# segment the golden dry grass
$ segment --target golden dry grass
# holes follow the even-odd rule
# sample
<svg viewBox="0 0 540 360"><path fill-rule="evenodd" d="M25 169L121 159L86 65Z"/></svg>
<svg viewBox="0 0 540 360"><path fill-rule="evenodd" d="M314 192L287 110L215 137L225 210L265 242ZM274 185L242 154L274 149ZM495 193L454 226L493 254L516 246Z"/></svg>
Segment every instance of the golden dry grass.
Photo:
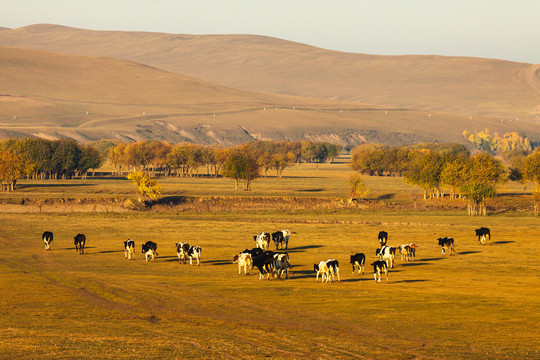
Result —
<svg viewBox="0 0 540 360"><path fill-rule="evenodd" d="M467 217L464 211L341 210L184 212L70 213L68 207L64 213L0 213L0 293L0 307L4 310L0 319L0 350L5 358L223 358L250 359L282 357L303 359L352 358L375 359L531 359L540 356L538 333L539 280L536 253L540 231L539 220L528 213L506 213L482 217ZM289 280L259 280L256 269L248 276L240 275L231 257L243 249L253 247L252 234L286 228L292 231L289 253L293 267ZM382 228L389 232L392 246L413 241L419 246L415 263L397 261L388 283L375 284L369 265L365 275L351 274L348 255L363 251L371 264L378 243L375 236ZM328 165L318 170L313 167L290 170L289 183L321 189L321 196L336 194L349 173L342 165ZM83 197L88 194L85 186L48 187L33 183L24 188L24 196ZM339 259L342 282L329 284L314 283L313 263L330 258ZM374 194L391 194L404 200L412 189L397 179L365 179ZM203 247L200 267L178 264L174 245L179 240ZM139 247L145 240L157 241L159 255L154 263L145 263ZM442 256L436 238L449 235L456 239L457 256ZM480 226L491 227L493 238L486 247L478 244L473 230ZM136 261L125 260L121 243L131 237L137 242ZM75 254L72 238L81 231L88 238L86 255ZM223 179L199 183L199 193L219 194ZM187 188L195 192L197 187L193 179L171 179L166 187ZM52 250L46 251L40 238L45 229L55 233ZM259 180L253 186L269 193L276 179ZM112 193L129 192L130 184L123 182ZM510 184L506 192L519 194L519 189ZM107 188L110 179L92 186Z"/></svg>

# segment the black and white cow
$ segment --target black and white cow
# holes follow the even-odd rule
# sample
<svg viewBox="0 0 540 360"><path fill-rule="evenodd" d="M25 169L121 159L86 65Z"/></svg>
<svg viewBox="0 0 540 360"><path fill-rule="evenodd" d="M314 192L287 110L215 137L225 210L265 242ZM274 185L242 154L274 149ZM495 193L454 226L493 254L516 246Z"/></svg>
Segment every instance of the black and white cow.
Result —
<svg viewBox="0 0 540 360"><path fill-rule="evenodd" d="M145 254L146 263L150 260L155 261L155 256L158 256L157 249L157 245L155 242L151 241L147 241L146 243L142 245L142 253Z"/></svg>
<svg viewBox="0 0 540 360"><path fill-rule="evenodd" d="M482 227L480 228L475 230L476 236L478 237L478 241L483 245L484 245L486 240L486 235L491 241L490 230L489 228Z"/></svg>
<svg viewBox="0 0 540 360"><path fill-rule="evenodd" d="M264 253L258 256L254 257L252 255L252 261L253 267L257 267L259 270L259 279L263 279L265 271L267 274L267 279L269 279L270 275L273 271L274 252L269 251L265 251Z"/></svg>
<svg viewBox="0 0 540 360"><path fill-rule="evenodd" d="M291 267L289 260L289 255L286 253L276 253L278 254L274 254L274 258L273 265L275 272L277 278L281 278L280 277L284 272L286 276L286 279L288 279L288 272Z"/></svg>
<svg viewBox="0 0 540 360"><path fill-rule="evenodd" d="M288 230L281 230L273 233L272 234L272 240L273 240L275 244L276 250L280 248L279 247L280 245L282 250L283 248L283 244L285 244L285 249L288 249L288 244L290 236L290 231Z"/></svg>
<svg viewBox="0 0 540 360"><path fill-rule="evenodd" d="M442 237L437 239L439 244L442 248L442 254L443 256L446 252L446 250L447 248L450 252L449 256L450 254L451 256L453 251L455 254L454 245L454 239L450 237Z"/></svg>
<svg viewBox="0 0 540 360"><path fill-rule="evenodd" d="M412 261L416 260L415 259L415 251L417 246L413 243L408 243L410 244L404 244L399 247L400 252L401 256L401 260Z"/></svg>
<svg viewBox="0 0 540 360"><path fill-rule="evenodd" d="M188 243L180 242L176 244L176 249L178 258L180 263L183 260L184 265L186 262L186 260L188 256L188 251L190 247L190 246Z"/></svg>
<svg viewBox="0 0 540 360"><path fill-rule="evenodd" d="M200 262L201 255L202 249L200 246L190 246L187 252L190 262L190 265L192 265L192 260L194 257L197 261L197 266L199 266Z"/></svg>
<svg viewBox="0 0 540 360"><path fill-rule="evenodd" d="M356 265L358 269L358 273L364 274L365 257L365 253L356 253L358 254L350 255L350 262L352 265L352 272L354 275L355 267Z"/></svg>
<svg viewBox="0 0 540 360"><path fill-rule="evenodd" d="M388 233L385 231L380 231L378 235L378 240L380 244L381 248L383 246L386 246L388 238Z"/></svg>
<svg viewBox="0 0 540 360"><path fill-rule="evenodd" d="M263 232L261 234L254 236L254 239L256 246L264 250L268 249L271 237L271 235L272 234Z"/></svg>
<svg viewBox="0 0 540 360"><path fill-rule="evenodd" d="M135 241L131 239L126 240L128 241L124 241L125 258L129 259L127 260L134 259L135 249Z"/></svg>
<svg viewBox="0 0 540 360"><path fill-rule="evenodd" d="M50 246L53 240L53 233L50 231L45 231L42 236L42 238L45 244L45 249L49 250L50 248Z"/></svg>
<svg viewBox="0 0 540 360"><path fill-rule="evenodd" d="M386 278L388 284L388 269L386 261L382 260L378 260L371 264L374 268L374 278L377 283L381 283L381 275L384 271Z"/></svg>
<svg viewBox="0 0 540 360"><path fill-rule="evenodd" d="M339 267L339 262L334 259L330 259L326 261L322 261L318 264L314 264L314 270L316 273L316 283L318 280L319 275L321 275L321 282L334 282L337 275L338 282L340 282Z"/></svg>
<svg viewBox="0 0 540 360"><path fill-rule="evenodd" d="M388 267L393 268L394 266L394 260L395 256L396 248L392 246L382 246L380 249L376 249L376 256L379 256L381 260L385 260L387 263Z"/></svg>
<svg viewBox="0 0 540 360"><path fill-rule="evenodd" d="M247 275L252 266L252 258L250 253L244 253L244 252L237 255L235 255L233 259L233 263L237 263L238 267L239 275L240 275L243 267L244 271L245 275Z"/></svg>
<svg viewBox="0 0 540 360"><path fill-rule="evenodd" d="M76 252L80 254L84 254L84 249L86 240L86 236L83 234L78 233L74 238L74 243L76 250Z"/></svg>

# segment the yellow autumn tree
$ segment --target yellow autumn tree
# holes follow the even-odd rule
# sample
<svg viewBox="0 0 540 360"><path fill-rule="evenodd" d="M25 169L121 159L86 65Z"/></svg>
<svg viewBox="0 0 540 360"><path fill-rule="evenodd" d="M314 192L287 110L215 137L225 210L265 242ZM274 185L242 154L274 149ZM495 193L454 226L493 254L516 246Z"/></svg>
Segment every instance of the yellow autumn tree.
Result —
<svg viewBox="0 0 540 360"><path fill-rule="evenodd" d="M161 193L161 188L156 179L152 177L147 173L140 171L134 171L128 175L128 179L132 180L133 183L137 188L138 201L141 202L144 198L150 199L154 199L158 197Z"/></svg>

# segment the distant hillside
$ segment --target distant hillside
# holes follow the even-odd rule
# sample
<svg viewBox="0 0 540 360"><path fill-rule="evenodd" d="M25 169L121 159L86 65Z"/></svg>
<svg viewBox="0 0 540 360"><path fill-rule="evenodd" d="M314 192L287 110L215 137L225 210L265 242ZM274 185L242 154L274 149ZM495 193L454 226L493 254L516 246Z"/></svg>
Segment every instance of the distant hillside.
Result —
<svg viewBox="0 0 540 360"><path fill-rule="evenodd" d="M540 66L491 59L433 56L380 56L332 51L270 37L247 35L179 35L158 33L89 31L53 25L34 25L0 32L0 45L35 48L73 54L107 56L128 59L184 75L241 89L300 96L331 99L405 108L497 117L501 119L514 119L540 121Z"/></svg>
<svg viewBox="0 0 540 360"><path fill-rule="evenodd" d="M109 138L128 140L159 139L174 142L188 141L200 143L238 144L255 139L294 140L309 139L330 141L345 145L352 145L367 142L380 142L388 144L400 144L424 141L464 141L460 132L488 128L492 131L506 132L516 130L526 134L534 141L540 140L540 128L526 122L502 122L498 119L475 117L473 122L468 116L365 105L328 100L277 95L238 90L179 75L130 61L112 58L68 55L39 50L0 47L0 138L28 135L49 138L69 137L82 141Z"/></svg>

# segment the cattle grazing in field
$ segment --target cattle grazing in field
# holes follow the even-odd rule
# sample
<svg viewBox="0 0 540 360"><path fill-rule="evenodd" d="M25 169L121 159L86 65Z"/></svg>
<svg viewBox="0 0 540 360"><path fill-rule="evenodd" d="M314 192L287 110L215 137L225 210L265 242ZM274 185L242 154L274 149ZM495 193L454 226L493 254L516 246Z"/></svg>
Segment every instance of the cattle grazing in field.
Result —
<svg viewBox="0 0 540 360"><path fill-rule="evenodd" d="M476 236L478 237L478 241L483 245L484 245L486 240L486 235L491 241L490 230L489 228L482 227L480 228L475 230Z"/></svg>
<svg viewBox="0 0 540 360"><path fill-rule="evenodd" d="M200 246L190 246L187 252L190 262L190 265L192 265L192 259L195 258L197 262L197 266L199 266L200 262L201 255L202 249Z"/></svg>
<svg viewBox="0 0 540 360"><path fill-rule="evenodd" d="M337 277L337 281L340 282L339 265L339 264L338 260L334 259L328 259L326 263L327 266L329 271L329 275L331 276L331 281L334 282L335 280L336 275Z"/></svg>
<svg viewBox="0 0 540 360"><path fill-rule="evenodd" d="M280 248L279 247L280 245L282 250L283 248L283 244L285 244L285 249L288 249L288 244L290 236L290 231L288 230L281 230L273 233L272 234L272 240L273 240L275 244L276 250Z"/></svg>
<svg viewBox="0 0 540 360"><path fill-rule="evenodd" d="M84 254L84 249L86 240L86 236L83 234L77 234L74 238L74 243L76 250L76 252L80 254Z"/></svg>
<svg viewBox="0 0 540 360"><path fill-rule="evenodd" d="M258 256L254 257L252 255L252 266L259 268L259 279L264 278L264 273L267 272L267 279L269 279L270 275L273 271L274 252L269 251L265 251L264 253Z"/></svg>
<svg viewBox="0 0 540 360"><path fill-rule="evenodd" d="M49 250L52 242L53 240L53 233L50 231L45 231L42 236L42 240L43 240L45 245L45 249Z"/></svg>
<svg viewBox="0 0 540 360"><path fill-rule="evenodd" d="M416 260L415 259L415 251L417 246L413 243L408 243L410 244L404 244L399 247L400 252L401 256L401 260L412 261Z"/></svg>
<svg viewBox="0 0 540 360"><path fill-rule="evenodd" d="M188 243L180 242L176 244L175 243L176 247L177 254L180 263L183 260L184 265L186 262L186 260L188 256L188 251L190 247L190 246Z"/></svg>
<svg viewBox="0 0 540 360"><path fill-rule="evenodd" d="M126 240L128 241L124 241L125 258L129 259L127 260L134 259L135 249L135 242L131 239Z"/></svg>
<svg viewBox="0 0 540 360"><path fill-rule="evenodd" d="M235 255L233 259L233 263L237 263L238 267L239 275L241 274L242 268L244 269L244 273L247 275L249 271L252 267L252 259L251 254L247 253L242 253L238 255Z"/></svg>
<svg viewBox="0 0 540 360"><path fill-rule="evenodd" d="M394 260L395 256L396 248L392 246L382 246L380 249L376 249L376 256L379 256L381 260L385 260L387 263L388 267L393 268L394 266Z"/></svg>
<svg viewBox="0 0 540 360"><path fill-rule="evenodd" d="M380 231L378 235L378 239L381 247L384 246L386 246L388 238L388 233L385 231Z"/></svg>
<svg viewBox="0 0 540 360"><path fill-rule="evenodd" d="M286 279L288 279L288 269L292 267L291 266L289 260L289 255L286 253L276 253L278 254L274 254L274 258L273 265L277 279L278 277L279 279L284 272L286 276Z"/></svg>
<svg viewBox="0 0 540 360"><path fill-rule="evenodd" d="M358 254L351 255L350 258L350 262L352 265L352 272L354 275L355 267L356 265L358 269L358 273L364 274L365 257L365 253L356 253Z"/></svg>
<svg viewBox="0 0 540 360"><path fill-rule="evenodd" d="M157 249L157 245L156 243L151 241L147 241L146 243L142 245L142 253L145 254L146 263L150 260L155 261L155 256L158 256Z"/></svg>
<svg viewBox="0 0 540 360"><path fill-rule="evenodd" d="M272 234L263 232L261 234L254 236L254 239L256 246L264 250L268 249L271 237L271 235Z"/></svg>
<svg viewBox="0 0 540 360"><path fill-rule="evenodd" d="M443 256L446 252L446 249L448 249L450 253L451 256L453 251L455 254L454 245L454 239L450 237L442 237L437 239L439 244L442 248L442 254Z"/></svg>
<svg viewBox="0 0 540 360"><path fill-rule="evenodd" d="M388 281L388 270L387 263L382 260L378 260L371 264L374 268L374 278L377 283L381 283L381 275L384 271L386 278L387 283Z"/></svg>

